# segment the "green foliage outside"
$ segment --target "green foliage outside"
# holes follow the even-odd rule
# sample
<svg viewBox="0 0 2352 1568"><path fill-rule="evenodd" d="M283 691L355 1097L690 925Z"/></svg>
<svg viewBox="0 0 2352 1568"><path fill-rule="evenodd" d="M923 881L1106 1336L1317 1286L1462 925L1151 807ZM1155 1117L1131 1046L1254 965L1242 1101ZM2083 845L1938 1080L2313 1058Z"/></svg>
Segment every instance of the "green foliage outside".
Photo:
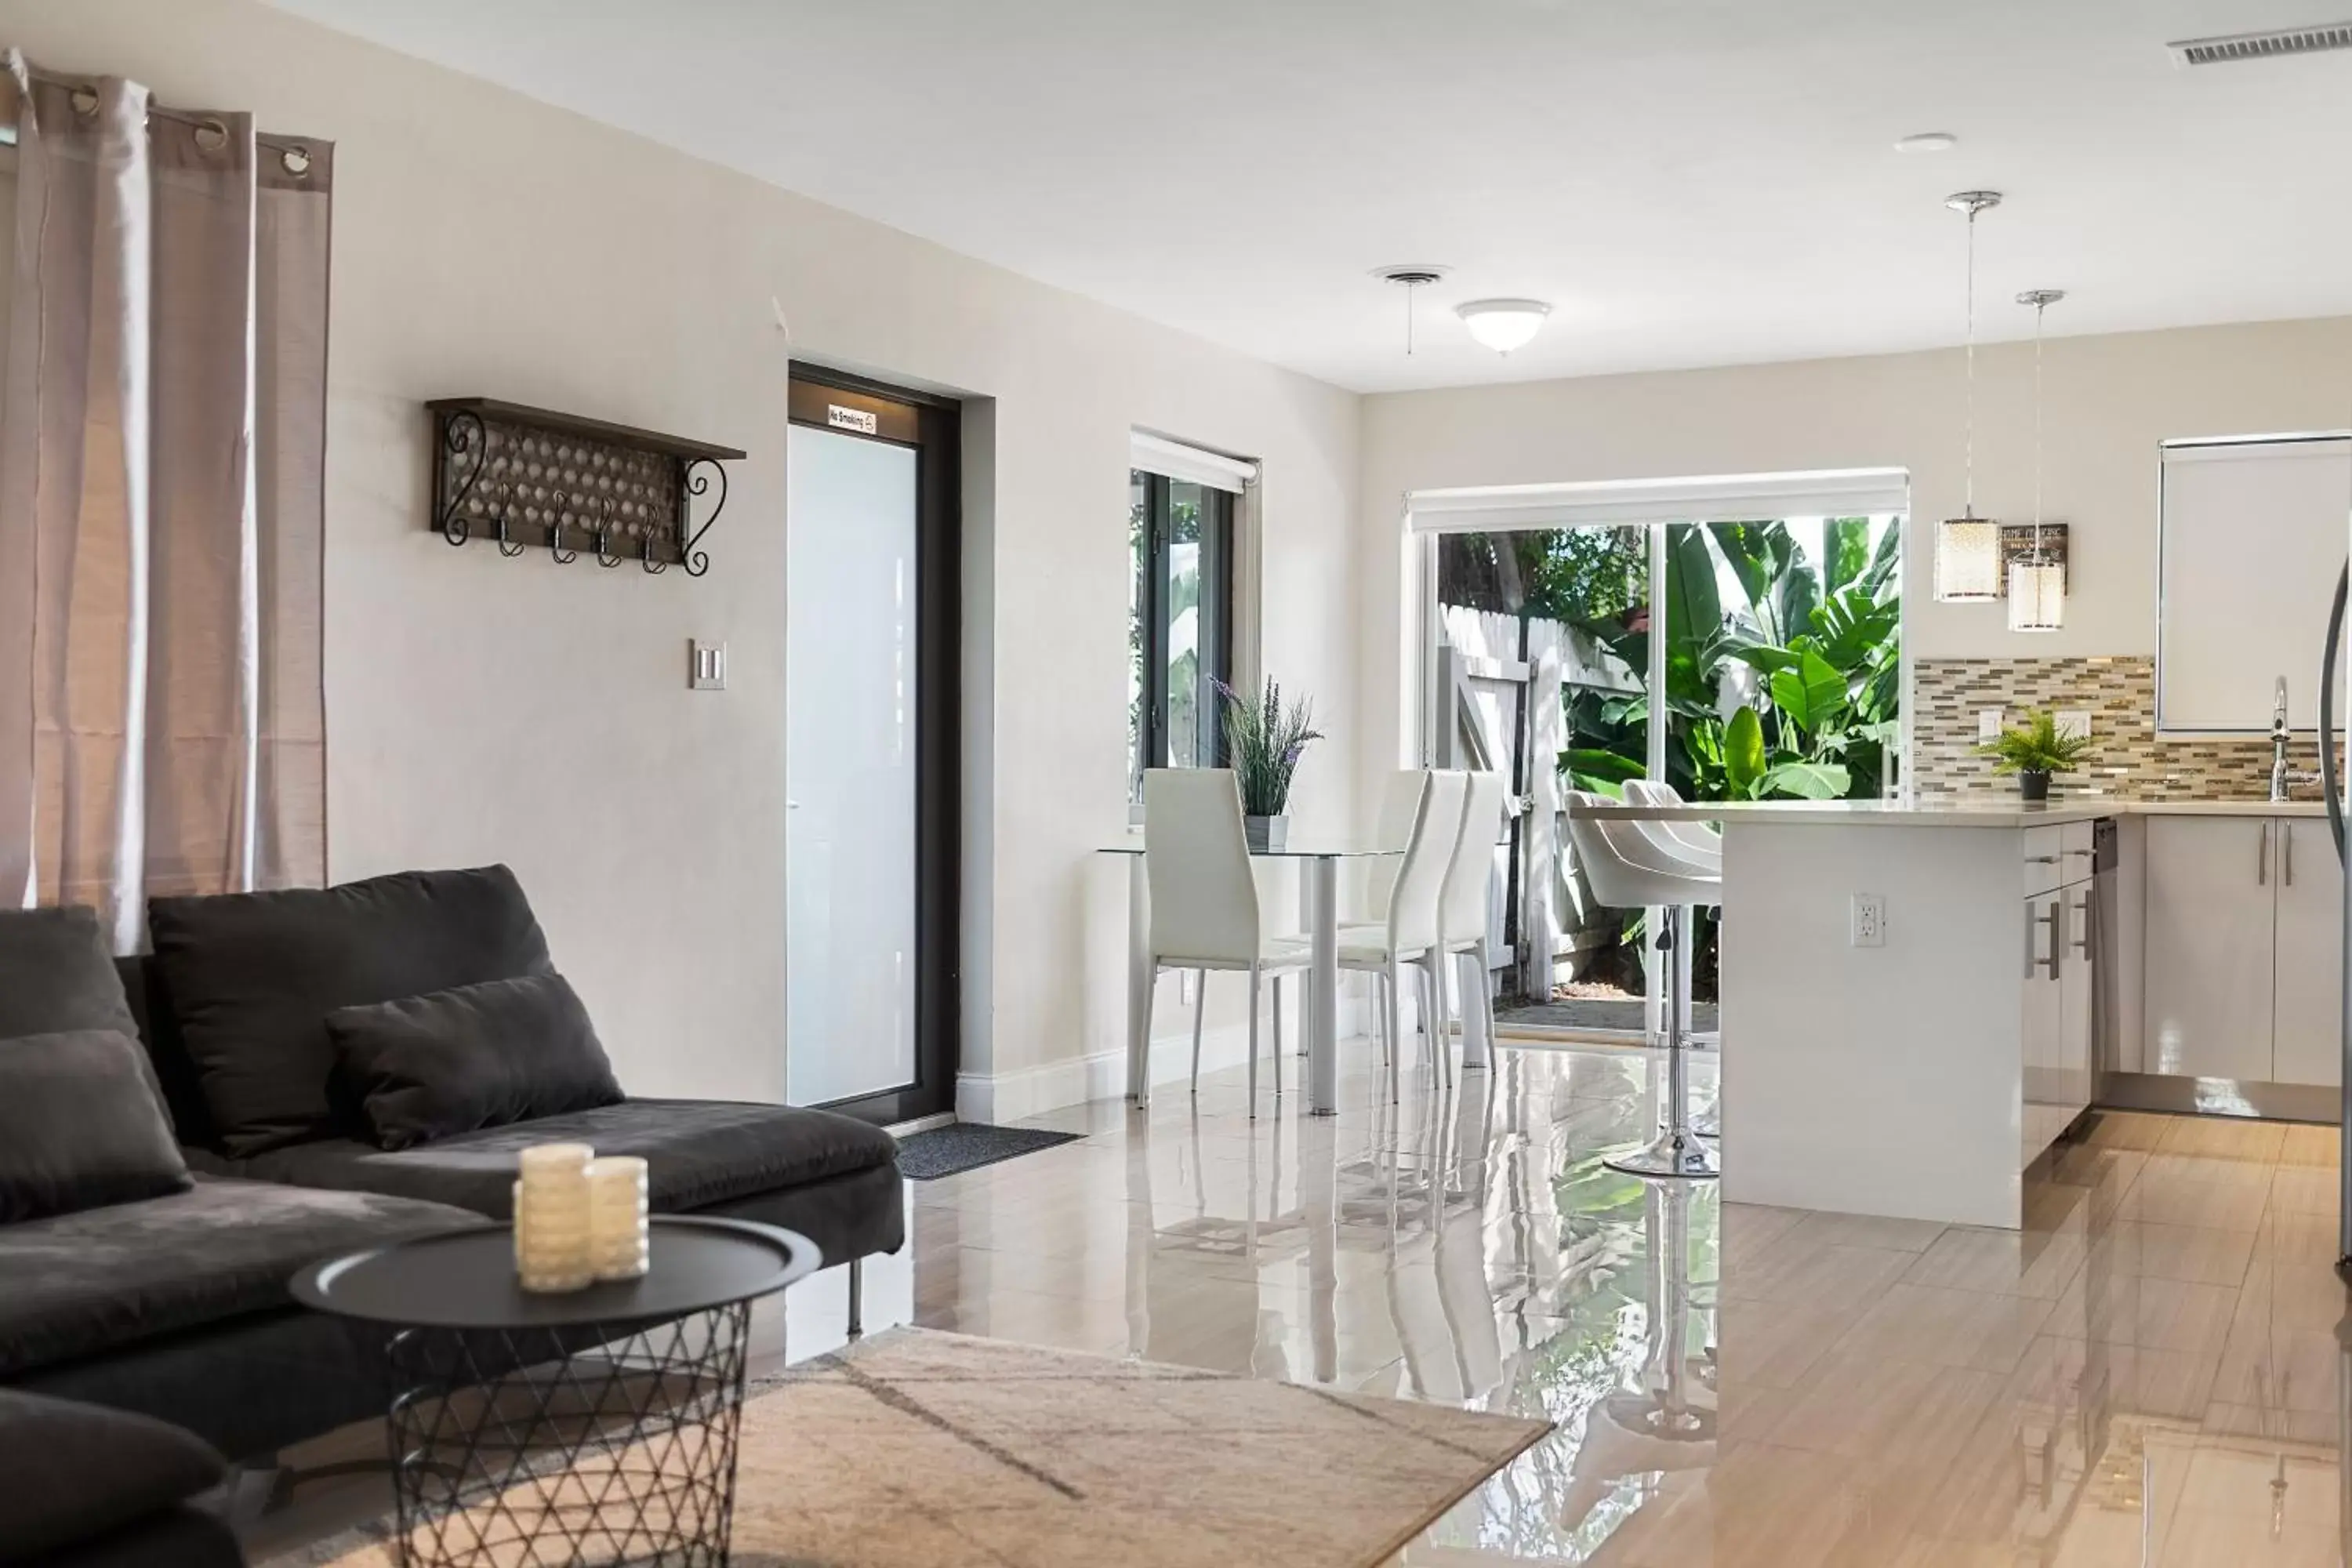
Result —
<svg viewBox="0 0 2352 1568"><path fill-rule="evenodd" d="M1665 590L1667 779L1686 799L1718 800L1873 798L1882 794L1886 750L1899 728L1899 529L1889 525L1874 551L1867 519L1850 517L1824 524L1825 562L1813 563L1780 521L1708 523L1670 529ZM1617 796L1625 780L1645 775L1646 696L1571 689L1566 699L1571 743L1559 762L1572 786ZM1595 615L1561 603L1541 610L1597 638L1637 673L1648 669L1651 617L1606 608ZM1578 568L1571 563L1536 577L1572 579Z"/></svg>

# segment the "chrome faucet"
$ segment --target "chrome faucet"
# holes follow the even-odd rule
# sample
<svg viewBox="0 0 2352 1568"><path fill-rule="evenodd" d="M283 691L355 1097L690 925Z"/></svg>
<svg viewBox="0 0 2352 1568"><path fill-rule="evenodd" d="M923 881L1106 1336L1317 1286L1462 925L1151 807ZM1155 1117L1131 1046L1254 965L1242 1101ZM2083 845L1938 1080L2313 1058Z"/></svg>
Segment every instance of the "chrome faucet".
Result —
<svg viewBox="0 0 2352 1568"><path fill-rule="evenodd" d="M2288 763L2289 734L2287 712L2287 688L2285 677L2280 676L2275 683L2273 713L2270 733L2273 753L2268 800L2274 804L2290 800L2292 786L2319 782L2318 773L2291 771Z"/></svg>

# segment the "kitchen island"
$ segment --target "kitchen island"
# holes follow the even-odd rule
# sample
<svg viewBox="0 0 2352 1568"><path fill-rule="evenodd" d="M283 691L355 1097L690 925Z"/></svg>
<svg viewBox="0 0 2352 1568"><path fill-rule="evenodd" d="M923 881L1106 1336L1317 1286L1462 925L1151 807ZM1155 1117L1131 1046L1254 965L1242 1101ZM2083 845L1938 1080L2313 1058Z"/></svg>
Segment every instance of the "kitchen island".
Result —
<svg viewBox="0 0 2352 1568"><path fill-rule="evenodd" d="M2116 973L2117 946L2098 930L2095 824L2115 818L2119 833L2145 816L2305 817L2325 809L2310 803L2130 801L2095 795L2037 805L1993 795L1936 803L1782 802L1594 807L1597 818L1715 822L1724 830L1723 936L1719 970L1724 1197L1734 1201L2014 1228L2021 1224L2024 1172L2090 1105L2095 1079L2095 1011L2137 1005L2138 973Z"/></svg>

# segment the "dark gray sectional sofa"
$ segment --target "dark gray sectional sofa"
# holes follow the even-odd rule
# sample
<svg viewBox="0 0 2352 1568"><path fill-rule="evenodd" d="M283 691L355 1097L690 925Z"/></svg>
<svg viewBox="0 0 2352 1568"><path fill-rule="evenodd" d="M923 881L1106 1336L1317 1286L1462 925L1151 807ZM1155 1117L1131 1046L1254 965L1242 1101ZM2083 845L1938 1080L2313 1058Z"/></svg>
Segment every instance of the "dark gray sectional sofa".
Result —
<svg viewBox="0 0 2352 1568"><path fill-rule="evenodd" d="M189 1430L233 1460L258 1460L290 1444L382 1413L391 1394L379 1332L295 1308L285 1290L291 1275L316 1258L408 1237L506 1219L519 1148L549 1140L584 1140L603 1153L646 1157L654 1209L743 1217L785 1226L813 1238L829 1264L853 1264L866 1257L903 1245L904 1210L894 1140L879 1129L829 1112L757 1103L628 1099L386 1150L371 1142L337 1091L333 1122L240 1149L218 1131L220 1036L212 1037L212 1083L172 998L172 960L118 960L122 994L190 1174L181 1190L0 1226L0 1386L156 1417ZM303 952L294 989L316 1002L331 961ZM0 922L0 988L10 983L6 925ZM402 984L381 975L342 982L364 991ZM239 977L248 991L268 984L267 966ZM0 1054L9 1051L11 1028L0 998ZM425 879L481 877L488 873L428 873ZM364 993L330 1001L383 1002Z"/></svg>

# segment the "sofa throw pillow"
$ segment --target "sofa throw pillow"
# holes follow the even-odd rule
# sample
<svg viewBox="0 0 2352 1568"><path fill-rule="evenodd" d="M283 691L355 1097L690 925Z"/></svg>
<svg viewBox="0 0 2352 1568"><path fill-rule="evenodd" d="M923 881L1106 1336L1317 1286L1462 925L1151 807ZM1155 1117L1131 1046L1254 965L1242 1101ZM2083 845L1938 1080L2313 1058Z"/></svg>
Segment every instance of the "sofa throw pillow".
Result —
<svg viewBox="0 0 2352 1568"><path fill-rule="evenodd" d="M359 1098L376 1145L398 1151L449 1135L617 1103L625 1098L581 1000L560 973L493 981L329 1014L325 1024L339 1053L343 1079Z"/></svg>
<svg viewBox="0 0 2352 1568"><path fill-rule="evenodd" d="M89 907L0 910L0 1039L84 1029L107 1030L137 1038L137 1026L98 912Z"/></svg>
<svg viewBox="0 0 2352 1568"><path fill-rule="evenodd" d="M11 1224L187 1191L192 1179L145 1071L143 1054L135 1040L110 1031L87 1029L0 1040L0 1224Z"/></svg>
<svg viewBox="0 0 2352 1568"><path fill-rule="evenodd" d="M356 1103L330 1081L336 1056L324 1022L329 1012L485 982L552 973L545 939L514 874L502 865L474 869L404 872L331 888L150 900L150 928L185 1049L197 1065L216 1135L226 1153L240 1157L362 1126Z"/></svg>
<svg viewBox="0 0 2352 1568"><path fill-rule="evenodd" d="M52 1396L0 1387L0 1456L6 1457L7 1484L0 1487L0 1563L29 1562L45 1552L91 1540L161 1512L220 1482L227 1469L221 1456L192 1433L152 1417Z"/></svg>

